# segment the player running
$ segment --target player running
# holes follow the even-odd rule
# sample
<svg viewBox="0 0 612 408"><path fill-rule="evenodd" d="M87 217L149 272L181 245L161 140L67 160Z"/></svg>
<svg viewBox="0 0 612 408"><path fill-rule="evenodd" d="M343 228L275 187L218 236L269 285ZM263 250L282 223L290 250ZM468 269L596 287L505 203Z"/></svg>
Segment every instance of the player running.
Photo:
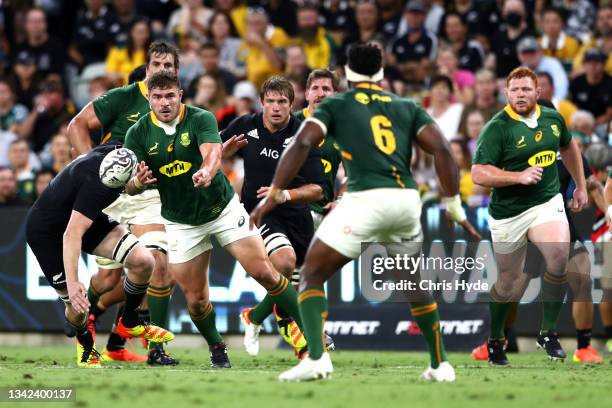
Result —
<svg viewBox="0 0 612 408"><path fill-rule="evenodd" d="M161 71L150 77L147 82L151 112L140 119L127 133L126 146L133 150L141 162L137 175L125 186L128 194L139 194L150 184L157 183L162 203L161 209L169 239L169 269L183 291L192 321L207 341L211 352L211 366L217 368L231 368L225 345L215 326L215 312L209 300L208 283L208 270L213 236L243 267L247 273L265 287L274 303L285 309L301 325L297 303L297 293L286 278L275 271L267 257L263 241L257 230L250 230L248 215L220 168L222 146L215 117L210 112L181 103L182 92L177 76L167 71Z"/></svg>
<svg viewBox="0 0 612 408"><path fill-rule="evenodd" d="M481 134L473 160L472 175L474 183L493 188L489 209L489 222L498 268L498 276L490 294L491 331L487 346L490 365L509 365L504 348L504 323L512 301L518 301L524 292L525 285L519 285L524 265L528 240L534 244L543 255L546 265L542 287L544 316L537 344L546 351L550 359L564 359L566 355L559 342L555 327L566 291L566 269L569 251L570 234L562 196L559 192L559 179L555 163L557 150L576 184L570 207L573 211L581 211L587 202L586 183L579 149L569 134L562 116L557 111L537 105L539 90L535 73L528 68L520 67L511 72L507 78L505 92L509 104L486 125Z"/></svg>
<svg viewBox="0 0 612 408"><path fill-rule="evenodd" d="M173 280L167 269L167 238L160 213L161 205L158 191L151 187L135 198L124 194L108 208L104 211L131 230L152 252L156 262L147 298L151 321L162 327L167 327L168 307L173 287ZM78 154L83 154L92 148L90 134L93 130L102 129L104 134L101 144L111 141L123 142L129 128L150 111L145 80L127 86L116 88L86 105L71 122L68 128L68 134L72 145ZM162 70L168 70L177 74L179 67L178 49L164 41L154 41L149 48L146 57L146 78ZM93 278L88 295L90 303L95 306L101 294L111 289L120 280L122 265L97 258L101 271L99 279ZM105 355L111 360L140 361L139 356L133 354L123 347L123 340L111 334ZM173 365L179 362L164 351L163 344L150 344L147 361L151 365Z"/></svg>
<svg viewBox="0 0 612 408"><path fill-rule="evenodd" d="M220 135L225 142L223 148L224 158L237 153L244 161L244 180L241 195L241 199L247 212L253 210L257 204L267 193L278 161L282 152L295 135L301 123L291 115L290 108L294 98L294 90L290 82L282 77L270 77L261 87L260 96L263 112L245 115L234 120ZM314 227L308 204L319 201L323 196L324 177L321 162L321 154L319 150L313 150L294 181L279 198L279 206L264 219L260 231L265 244L267 254L274 268L290 280L295 273L297 268L302 265L306 251L314 233ZM279 327L279 331L287 343L294 348L296 355L306 351L306 341L298 326L284 310L275 307L270 296L266 296L257 306L242 311L241 318L245 327L244 345L249 355L256 356L259 351L259 334L264 320L274 312Z"/></svg>
<svg viewBox="0 0 612 408"><path fill-rule="evenodd" d="M413 142L435 157L437 170L443 189L450 197L445 199L450 216L461 223L474 237L480 237L466 219L458 193L458 169L452 157L449 146L432 119L412 102L383 91L376 83L383 79L382 58L380 50L376 46L359 44L350 49L346 68L347 78L353 89L325 99L310 118L306 120L293 142L285 151L279 163L268 195L253 212L251 222L259 225L266 214L277 205L277 198L297 173L312 147L317 146L327 135L341 150L344 165L349 176L348 191L334 210L323 220L307 253L301 276L299 302L310 354L295 367L281 374L278 379L286 381L301 381L328 377L334 370L328 353L324 352L323 335L324 322L327 316L327 305L323 285L338 269L361 254L361 242L405 242L418 243L422 236L420 223L421 201L409 168ZM421 376L426 380L455 381L454 368L448 363L439 328L439 317L436 303L428 292L419 292L422 302L411 302L411 310L425 338L430 352L431 364Z"/></svg>
<svg viewBox="0 0 612 408"><path fill-rule="evenodd" d="M27 242L35 255L45 276L66 306L66 319L76 332L77 344L77 366L100 367L99 355L95 348L94 334L88 328L88 312L90 305L85 287L78 279L78 264L81 251L111 259L127 266L127 274L124 285L125 304L118 325L119 332L126 337L140 337L152 342L166 342L173 339L175 335L164 329L138 320L138 308L144 298L155 262L150 252L126 229L101 211L120 196L121 188L109 188L102 183L99 176L100 165L107 154L115 156L119 159L129 160L131 153L113 143L98 147L78 158L60 172L34 204L27 216L26 225Z"/></svg>

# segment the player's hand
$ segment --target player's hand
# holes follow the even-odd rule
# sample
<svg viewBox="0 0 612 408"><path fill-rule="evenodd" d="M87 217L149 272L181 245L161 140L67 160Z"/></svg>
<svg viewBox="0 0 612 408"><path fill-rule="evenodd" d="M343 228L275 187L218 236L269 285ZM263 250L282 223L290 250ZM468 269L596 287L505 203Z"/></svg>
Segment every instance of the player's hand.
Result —
<svg viewBox="0 0 612 408"><path fill-rule="evenodd" d="M257 198L260 199L266 197L270 188L269 186L263 186L265 187L260 187L257 191ZM281 193L276 195L274 201L275 199L276 204L282 204L286 202L287 201L287 197L285 193L285 190L282 190Z"/></svg>
<svg viewBox="0 0 612 408"><path fill-rule="evenodd" d="M587 206L588 202L588 194L585 189L576 188L573 193L573 197L569 204L569 206L572 212L579 212L583 210Z"/></svg>
<svg viewBox="0 0 612 408"><path fill-rule="evenodd" d="M87 291L85 287L82 283L78 281L72 282L67 282L67 287L69 299L72 306L77 313L87 313L90 307L90 303L87 297Z"/></svg>
<svg viewBox="0 0 612 408"><path fill-rule="evenodd" d="M202 168L195 173L193 174L192 178L194 185L195 188L204 188L209 187L212 181L212 177L206 169Z"/></svg>
<svg viewBox="0 0 612 408"><path fill-rule="evenodd" d="M248 140L245 137L243 133L239 135L235 135L223 143L222 150L222 158L228 158L232 156L239 150L248 144Z"/></svg>
<svg viewBox="0 0 612 408"><path fill-rule="evenodd" d="M519 173L519 184L526 185L535 185L541 180L543 171L542 167L533 166L526 169Z"/></svg>
<svg viewBox="0 0 612 408"><path fill-rule="evenodd" d="M157 179L153 177L153 173L152 172L145 163L144 161L141 161L137 168L136 177L141 185L148 185L156 183Z"/></svg>
<svg viewBox="0 0 612 408"><path fill-rule="evenodd" d="M475 227L467 220L467 218L462 221L453 221L448 211L445 212L448 225L450 229L454 229L454 222L460 225L468 235L476 241L480 241L482 238L481 234L477 231Z"/></svg>
<svg viewBox="0 0 612 408"><path fill-rule="evenodd" d="M264 199L260 201L253 211L250 214L250 220L249 222L251 230L254 226L258 228L261 224L263 218L278 205L275 200L269 197L265 197Z"/></svg>

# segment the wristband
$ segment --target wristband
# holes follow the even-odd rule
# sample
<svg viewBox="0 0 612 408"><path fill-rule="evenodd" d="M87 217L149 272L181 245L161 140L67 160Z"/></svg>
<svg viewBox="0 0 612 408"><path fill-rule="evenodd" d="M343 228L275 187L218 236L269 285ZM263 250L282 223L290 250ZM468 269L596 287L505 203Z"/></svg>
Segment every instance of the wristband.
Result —
<svg viewBox="0 0 612 408"><path fill-rule="evenodd" d="M267 195L266 197L271 199L277 202L280 195L283 194L283 190L281 190L274 186L270 186L269 191L268 189Z"/></svg>
<svg viewBox="0 0 612 408"><path fill-rule="evenodd" d="M292 197L290 191L288 190L282 190L282 192L285 198L285 202L291 201Z"/></svg>
<svg viewBox="0 0 612 408"><path fill-rule="evenodd" d="M462 206L460 196L458 193L457 195L450 197L446 197L442 198L442 203L446 205L446 210L450 216L452 220L456 222L460 222L464 221L467 217L465 212Z"/></svg>

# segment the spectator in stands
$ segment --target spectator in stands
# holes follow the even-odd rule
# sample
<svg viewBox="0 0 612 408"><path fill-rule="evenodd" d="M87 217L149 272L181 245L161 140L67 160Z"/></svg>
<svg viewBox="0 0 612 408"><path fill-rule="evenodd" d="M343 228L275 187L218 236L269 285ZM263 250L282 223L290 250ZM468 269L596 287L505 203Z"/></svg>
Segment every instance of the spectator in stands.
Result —
<svg viewBox="0 0 612 408"><path fill-rule="evenodd" d="M329 0L322 3L321 14L325 21L324 25L326 29L332 36L337 44L343 44L348 32L349 32L353 29L355 25L354 10L349 5L349 1L345 0Z"/></svg>
<svg viewBox="0 0 612 408"><path fill-rule="evenodd" d="M509 73L521 63L518 59L516 47L519 40L532 34L528 27L526 18L527 14L523 0L508 0L503 4L502 16L505 22L499 25L497 32L494 33L491 39L491 49L495 57L495 68L497 78L506 78Z"/></svg>
<svg viewBox="0 0 612 408"><path fill-rule="evenodd" d="M64 133L58 133L54 135L51 141L51 162L49 168L57 174L72 161L71 149L71 145L68 136Z"/></svg>
<svg viewBox="0 0 612 408"><path fill-rule="evenodd" d="M608 75L612 75L612 3L608 3L607 5L601 5L598 11L595 31L589 40L583 45L574 62L573 67L573 76L574 76L584 73L582 65L585 52L589 49L594 48L598 48L608 55L606 63L606 71Z"/></svg>
<svg viewBox="0 0 612 408"><path fill-rule="evenodd" d="M379 31L379 26L380 18L378 9L374 0L358 0L355 9L355 26L347 35L338 51L337 60L339 65L345 65L347 60L347 52L350 45L354 43L361 42L366 43L382 37Z"/></svg>
<svg viewBox="0 0 612 408"><path fill-rule="evenodd" d="M34 107L34 97L38 94L41 77L37 70L36 61L33 55L28 50L23 50L18 53L14 62L12 74L10 76L10 81L13 87L15 94L15 99L16 103L23 105L30 110Z"/></svg>
<svg viewBox="0 0 612 408"><path fill-rule="evenodd" d="M303 47L307 60L307 65L312 69L328 68L333 65L334 59L334 54L336 51L336 45L333 39L319 23L320 14L317 7L313 5L307 4L299 8L297 15L297 28L298 26L296 41Z"/></svg>
<svg viewBox="0 0 612 408"><path fill-rule="evenodd" d="M542 26L543 34L539 40L543 55L556 58L561 61L565 69L570 72L573 60L576 56L580 48L580 44L578 40L564 31L565 25L564 14L562 10L555 8L546 8L542 15Z"/></svg>
<svg viewBox="0 0 612 408"><path fill-rule="evenodd" d="M612 119L612 77L605 73L605 63L608 57L605 53L598 49L593 48L585 51L583 67L585 73L577 77L571 81L570 88L571 100L576 104L578 108L591 112L595 117L596 125L602 127L597 130L598 134L604 135L606 126Z"/></svg>
<svg viewBox="0 0 612 408"><path fill-rule="evenodd" d="M19 55L20 52L27 51L34 59L38 71L41 75L45 76L50 73L55 73L63 77L65 69L66 55L66 51L65 47L55 39L50 37L47 30L47 21L46 16L43 10L38 8L32 8L26 13L25 20L25 41L17 46L14 53L13 58Z"/></svg>
<svg viewBox="0 0 612 408"><path fill-rule="evenodd" d="M29 111L25 106L15 103L15 96L8 80L6 79L0 78L0 130L15 132L16 127L29 115Z"/></svg>
<svg viewBox="0 0 612 408"><path fill-rule="evenodd" d="M454 0L449 2L448 1L446 8L448 12L443 18L441 23L445 26L447 17L454 14L459 15L466 26L466 31L471 37L481 33L485 33L486 36L490 36L494 31L487 31L484 24L486 15L485 6L484 2L480 2L472 0ZM499 20L495 20L496 24Z"/></svg>
<svg viewBox="0 0 612 408"><path fill-rule="evenodd" d="M568 128L570 127L573 114L576 112L577 108L573 103L565 99L559 99L554 96L554 81L551 75L546 72L537 72L538 85L540 89L540 99L550 101L563 117Z"/></svg>
<svg viewBox="0 0 612 408"><path fill-rule="evenodd" d="M291 44L286 48L285 67L286 67L285 76L294 78L305 85L307 78L311 71L310 67L308 65L306 55L303 48L300 44Z"/></svg>
<svg viewBox="0 0 612 408"><path fill-rule="evenodd" d="M258 88L262 85L265 80L271 76L281 74L283 70L283 59L281 55L288 44L289 40L286 34L281 28L272 26L269 22L267 14L263 8L250 8L247 15L247 25L246 32L241 45L241 55L244 59L246 66L247 79L251 82Z"/></svg>
<svg viewBox="0 0 612 408"><path fill-rule="evenodd" d="M111 35L113 36L113 46L125 47L127 44L129 31L135 21L142 19L143 17L138 14L135 7L134 0L112 0L113 8L116 21L110 28Z"/></svg>
<svg viewBox="0 0 612 408"><path fill-rule="evenodd" d="M111 90L111 85L107 77L103 76L94 78L90 81L89 86L89 93L90 101L106 93L110 88Z"/></svg>
<svg viewBox="0 0 612 408"><path fill-rule="evenodd" d="M257 90L249 81L242 81L237 83L234 89L231 105L221 110L218 114L217 119L219 123L219 129L223 130L230 122L236 118L247 114L256 112L259 99Z"/></svg>
<svg viewBox="0 0 612 408"><path fill-rule="evenodd" d="M381 20L380 23L380 31L384 37L386 43L395 39L402 23L403 11L405 2L402 0L376 0L379 7Z"/></svg>
<svg viewBox="0 0 612 408"><path fill-rule="evenodd" d="M445 38L457 54L459 59L459 68L475 72L482 67L484 58L484 52L481 45L477 41L468 39L467 34L467 26L464 21L462 16L456 12L451 12L446 14L444 21L444 34Z"/></svg>
<svg viewBox="0 0 612 408"><path fill-rule="evenodd" d="M298 34L297 15L299 9L296 1L276 0L265 0L259 2L266 12L272 25L281 28L288 35L292 37L296 36ZM311 0L299 1L301 7L308 7Z"/></svg>
<svg viewBox="0 0 612 408"><path fill-rule="evenodd" d="M36 197L37 199L48 186L55 176L56 174L51 170L46 168L42 168L39 172L36 173L34 184L35 188Z"/></svg>
<svg viewBox="0 0 612 408"><path fill-rule="evenodd" d="M589 38L591 29L594 25L596 17L596 9L592 2L588 0L552 0L550 5L565 10L567 18L566 32L580 41L585 43Z"/></svg>
<svg viewBox="0 0 612 408"><path fill-rule="evenodd" d="M466 133L467 145L471 155L473 155L476 150L477 143L482 129L486 122L484 116L480 110L471 110L466 116Z"/></svg>
<svg viewBox="0 0 612 408"><path fill-rule="evenodd" d="M459 132L465 136L467 133L467 116L474 111L479 111L483 117L485 122L489 121L495 114L503 108L503 104L497 99L497 92L496 79L494 74L491 70L483 69L476 73L475 94L475 99L473 103L464 107L462 114Z"/></svg>
<svg viewBox="0 0 612 408"><path fill-rule="evenodd" d="M417 83L422 83L431 71L431 65L437 53L437 39L435 35L427 30L424 25L426 14L425 3L421 0L410 0L407 5L405 11L405 17L409 31L403 36L395 40L391 47L391 53L394 58L392 62L398 64L403 73L405 78L408 78Z"/></svg>
<svg viewBox="0 0 612 408"><path fill-rule="evenodd" d="M555 92L554 96L559 99L564 99L567 97L569 82L567 75L562 65L556 58L544 56L538 42L535 37L528 36L521 39L517 46L518 57L522 65L529 67L532 70L538 72L546 72L550 74L553 79L555 86Z"/></svg>
<svg viewBox="0 0 612 408"><path fill-rule="evenodd" d="M231 17L232 22L241 38L245 35L247 22L248 9L245 1L237 0L214 0L214 10L225 13Z"/></svg>
<svg viewBox="0 0 612 408"><path fill-rule="evenodd" d="M201 108L208 110L216 116L227 104L227 93L222 80L217 75L205 73L194 80L195 84L195 92L194 96L189 103Z"/></svg>
<svg viewBox="0 0 612 408"><path fill-rule="evenodd" d="M9 166L10 162L8 158L8 154L9 148L11 143L18 138L16 134L12 132L4 131L0 130L0 166Z"/></svg>
<svg viewBox="0 0 612 408"><path fill-rule="evenodd" d="M207 42L201 46L199 53L202 70L203 73L212 75L220 79L225 89L226 94L230 94L238 81L234 75L229 71L220 67L220 55L218 47L213 42ZM195 92L189 91L190 96L195 95Z"/></svg>
<svg viewBox="0 0 612 408"><path fill-rule="evenodd" d="M0 167L0 207L9 207L13 206L26 205L26 203L17 196L17 184L15 176L12 170L8 167Z"/></svg>
<svg viewBox="0 0 612 408"><path fill-rule="evenodd" d="M181 7L174 11L171 15L166 27L166 35L177 43L181 48L187 34L192 36L201 43L207 40L206 35L209 24L213 11L204 5L204 0L175 0Z"/></svg>
<svg viewBox="0 0 612 408"><path fill-rule="evenodd" d="M474 194L475 186L472 180L471 173L471 163L472 159L465 140L461 139L453 139L450 141L451 147L451 152L456 163L459 169L459 192L463 203L468 204Z"/></svg>
<svg viewBox="0 0 612 408"><path fill-rule="evenodd" d="M127 79L130 73L139 66L145 63L146 53L152 40L151 31L147 20L135 20L131 27L130 26L126 47L119 47L115 46L110 49L106 61L106 68L110 81L123 85L127 84Z"/></svg>
<svg viewBox="0 0 612 408"><path fill-rule="evenodd" d="M215 12L210 19L209 29L207 35L210 41L216 45L219 50L219 67L232 73L235 77L240 78L244 77L245 73L245 66L240 61L239 57L240 41L238 33L229 15L223 12Z"/></svg>
<svg viewBox="0 0 612 408"><path fill-rule="evenodd" d="M17 182L17 189L19 198L23 201L29 204L32 204L35 198L34 180L36 171L41 167L39 162L34 163L34 157L32 157L29 147L26 141L22 139L17 139L10 143L8 155L11 167L15 175Z"/></svg>
<svg viewBox="0 0 612 408"><path fill-rule="evenodd" d="M454 49L449 46L442 45L439 50L437 60L437 64L438 73L449 77L453 83L453 93L457 100L458 101L465 105L473 103L474 97L475 76L471 71L459 69L459 61Z"/></svg>
<svg viewBox="0 0 612 408"><path fill-rule="evenodd" d="M28 117L19 127L19 133L29 141L34 152L39 153L49 140L51 136L57 133L61 127L66 125L75 114L75 109L71 102L65 96L62 84L57 81L51 80L47 80L41 86L41 92L36 99L36 107L32 111Z"/></svg>
<svg viewBox="0 0 612 408"><path fill-rule="evenodd" d="M95 63L104 62L108 51L109 44L113 43L110 28L116 21L113 13L105 4L105 0L87 0L84 7L79 11L68 51L69 59L81 69L89 65Z"/></svg>
<svg viewBox="0 0 612 408"><path fill-rule="evenodd" d="M457 138L460 120L464 105L460 103L452 102L453 90L453 84L451 79L446 76L438 75L433 77L431 81L430 100L430 105L427 111L441 129L443 135L449 140Z"/></svg>
<svg viewBox="0 0 612 408"><path fill-rule="evenodd" d="M573 113L570 130L578 132L584 136L587 144L594 143L600 141L599 136L595 134L596 123L593 114L588 111L584 110L579 110Z"/></svg>

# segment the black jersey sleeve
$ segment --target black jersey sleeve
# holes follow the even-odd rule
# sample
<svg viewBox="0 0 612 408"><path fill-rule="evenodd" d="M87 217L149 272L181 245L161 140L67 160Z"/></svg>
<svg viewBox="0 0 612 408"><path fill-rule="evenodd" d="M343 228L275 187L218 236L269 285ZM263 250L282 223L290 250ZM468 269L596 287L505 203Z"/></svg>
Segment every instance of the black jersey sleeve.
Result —
<svg viewBox="0 0 612 408"><path fill-rule="evenodd" d="M109 206L119 196L120 190L107 187L102 183L95 169L87 168L83 168L84 166L78 166L82 168L74 167L73 171L83 172L81 174L82 180L80 184L78 193L76 195L73 206L73 210L77 211L93 221L98 217L102 210Z"/></svg>

